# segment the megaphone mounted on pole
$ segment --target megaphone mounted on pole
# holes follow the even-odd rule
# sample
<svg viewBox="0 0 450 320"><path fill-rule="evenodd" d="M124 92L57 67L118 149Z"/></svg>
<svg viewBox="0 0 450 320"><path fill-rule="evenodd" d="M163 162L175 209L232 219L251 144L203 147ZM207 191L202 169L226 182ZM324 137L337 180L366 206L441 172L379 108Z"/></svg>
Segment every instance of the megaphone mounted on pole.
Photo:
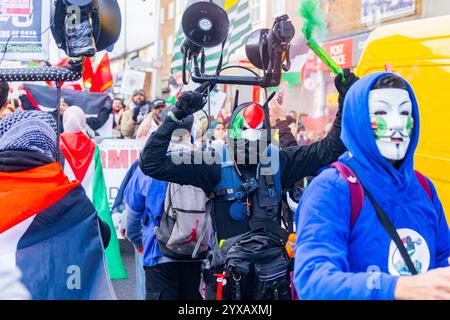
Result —
<svg viewBox="0 0 450 320"><path fill-rule="evenodd" d="M58 151L60 142L59 136L61 125L60 109L61 91L61 82L76 81L82 77L84 59L94 55L98 51L112 48L119 38L121 26L121 14L117 0L54 0L52 4L52 20L51 29L58 47L66 52L69 57L69 67L20 68L0 69L0 81L55 81L57 90L56 100L57 118L57 136L56 145ZM56 157L57 163L61 153L57 152Z"/></svg>
<svg viewBox="0 0 450 320"><path fill-rule="evenodd" d="M287 15L277 18L272 29L263 29L253 32L247 40L246 53L249 61L257 68L264 71L264 76L262 77L252 70L241 66L229 66L222 68L224 46L229 33L229 21L227 13L224 9L210 0L209 2L201 1L190 5L185 11L182 18L182 28L186 38L180 48L183 55L182 76L184 85L188 83L187 74L187 65L194 65L194 70L189 70L194 83L230 84L247 85L266 87L278 86L281 81L282 70L288 71L290 67L289 53L290 43L295 34L295 30ZM215 74L209 75L205 73L205 66L206 58L204 48L214 47L222 44L222 53ZM233 68L245 69L254 74L250 77L238 76L222 76L220 72Z"/></svg>
<svg viewBox="0 0 450 320"><path fill-rule="evenodd" d="M52 32L58 47L66 52L69 57L69 67L18 68L0 69L0 81L51 81L62 82L79 80L82 76L83 59L88 56L92 56L98 51L112 48L119 38L121 26L121 15L119 5L116 0L54 0L52 3L52 13L51 26ZM73 24L74 14L78 14L79 21Z"/></svg>

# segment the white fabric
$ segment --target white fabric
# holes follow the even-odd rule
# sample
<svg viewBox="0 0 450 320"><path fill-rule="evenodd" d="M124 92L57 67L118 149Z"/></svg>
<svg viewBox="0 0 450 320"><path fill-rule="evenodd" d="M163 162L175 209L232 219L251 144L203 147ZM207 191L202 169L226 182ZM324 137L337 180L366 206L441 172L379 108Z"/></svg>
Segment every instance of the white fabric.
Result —
<svg viewBox="0 0 450 320"><path fill-rule="evenodd" d="M32 299L29 293L20 281L21 276L21 272L16 265L16 254L18 243L33 221L36 216L33 216L0 234L0 300L23 300Z"/></svg>
<svg viewBox="0 0 450 320"><path fill-rule="evenodd" d="M63 122L64 132L71 133L75 133L80 131L85 132L86 128L86 117L83 111L80 107L75 106L71 106L64 112L63 117Z"/></svg>

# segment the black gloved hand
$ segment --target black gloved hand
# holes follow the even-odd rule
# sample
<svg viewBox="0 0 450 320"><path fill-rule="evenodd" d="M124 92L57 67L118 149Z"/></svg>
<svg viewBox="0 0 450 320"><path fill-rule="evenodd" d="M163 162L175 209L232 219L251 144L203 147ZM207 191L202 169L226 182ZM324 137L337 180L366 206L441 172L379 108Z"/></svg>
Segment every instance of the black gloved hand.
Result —
<svg viewBox="0 0 450 320"><path fill-rule="evenodd" d="M181 120L190 115L202 109L205 105L207 101L206 96L207 89L212 85L208 82L206 82L196 89L197 90L183 92L178 99L173 110L173 113L178 120Z"/></svg>
<svg viewBox="0 0 450 320"><path fill-rule="evenodd" d="M342 108L345 96L352 85L358 81L359 79L355 74L350 71L351 70L347 68L343 70L345 81L344 83L342 80L342 74L339 74L335 79L335 84L336 88L339 93L339 104L340 108Z"/></svg>

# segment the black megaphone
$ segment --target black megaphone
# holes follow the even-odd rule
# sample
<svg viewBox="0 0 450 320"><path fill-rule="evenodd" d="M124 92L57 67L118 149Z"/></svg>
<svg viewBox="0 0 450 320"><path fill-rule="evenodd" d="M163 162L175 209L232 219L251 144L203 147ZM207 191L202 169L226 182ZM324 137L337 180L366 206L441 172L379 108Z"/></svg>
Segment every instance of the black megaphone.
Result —
<svg viewBox="0 0 450 320"><path fill-rule="evenodd" d="M269 50L268 37L270 29L260 29L253 32L249 37L246 43L245 48L247 57L251 64L257 68L261 70L266 70L269 65L270 61L270 54Z"/></svg>
<svg viewBox="0 0 450 320"><path fill-rule="evenodd" d="M222 43L227 38L229 30L229 20L226 11L218 5L212 2L205 2L197 2L189 6L185 11L182 18L182 29L187 39L185 41L184 46L188 46L200 48L207 48L216 46Z"/></svg>

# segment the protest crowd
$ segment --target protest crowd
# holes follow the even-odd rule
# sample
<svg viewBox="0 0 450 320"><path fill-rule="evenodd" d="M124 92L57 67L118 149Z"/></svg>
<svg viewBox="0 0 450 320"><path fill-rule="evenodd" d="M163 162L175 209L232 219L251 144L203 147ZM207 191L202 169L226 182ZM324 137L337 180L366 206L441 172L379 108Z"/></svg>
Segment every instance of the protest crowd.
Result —
<svg viewBox="0 0 450 320"><path fill-rule="evenodd" d="M317 125L302 101L287 100L288 83L280 77L273 90L261 92L251 101L240 101L239 92L224 87L219 74L191 86L181 83L172 95L153 95L145 86L136 86L127 94L113 92L114 78L110 70L95 77L89 56L82 59L83 74L78 87L22 81L19 88L0 76L0 158L0 300L113 300L121 296L122 284L133 279L129 300L406 300L427 299L450 300L450 234L439 184L416 168L415 159L425 120L420 116L423 107L409 79L386 65L383 71L364 73L345 67L331 77L336 100L335 108L325 108ZM103 145L112 141L139 143L139 153L129 162L112 199ZM211 93L224 93L216 113L211 113ZM110 66L106 53L97 70L102 72ZM61 68L73 68L70 59L57 64ZM125 258L124 247L132 248L132 255Z"/></svg>

